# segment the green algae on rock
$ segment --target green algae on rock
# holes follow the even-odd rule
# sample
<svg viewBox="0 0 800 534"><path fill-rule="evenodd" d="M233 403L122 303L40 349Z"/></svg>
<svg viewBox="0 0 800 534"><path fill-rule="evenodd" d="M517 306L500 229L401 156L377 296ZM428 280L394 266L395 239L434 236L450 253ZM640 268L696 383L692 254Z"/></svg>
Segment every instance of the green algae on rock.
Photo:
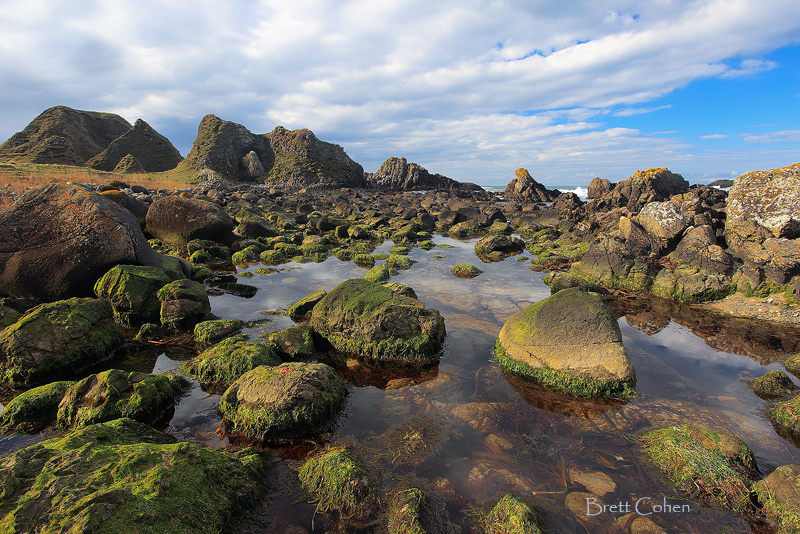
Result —
<svg viewBox="0 0 800 534"><path fill-rule="evenodd" d="M163 270L154 267L127 265L117 265L111 269L101 278L97 281L94 287L94 292L97 297L107 299L111 304L117 323L126 326L158 321L160 316L160 301L156 293L165 285L173 281Z"/></svg>
<svg viewBox="0 0 800 534"><path fill-rule="evenodd" d="M30 389L22 393L6 404L0 418L0 426L7 428L11 427L23 431L32 431L40 427L51 423L56 420L59 404L70 386L75 383L71 381L59 381Z"/></svg>
<svg viewBox="0 0 800 534"><path fill-rule="evenodd" d="M439 499L433 498L420 488L416 487L411 487L406 489L392 492L387 513L388 517L387 527L389 534L435 534L444 533L449 531L446 519L446 512L442 515L447 505Z"/></svg>
<svg viewBox="0 0 800 534"><path fill-rule="evenodd" d="M149 424L158 420L166 410L172 407L176 398L189 386L185 379L175 375L141 373L111 369L100 373L91 375L71 385L65 393L59 405L57 417L58 424L65 427L81 427L125 417Z"/></svg>
<svg viewBox="0 0 800 534"><path fill-rule="evenodd" d="M243 374L261 365L275 366L281 364L281 359L272 345L248 342L243 334L225 339L216 345L206 350L198 356L182 365L180 370L204 383L212 386L216 389L226 389Z"/></svg>
<svg viewBox="0 0 800 534"><path fill-rule="evenodd" d="M489 234L475 243L474 248L476 254L483 262L493 262L500 261L509 255L520 253L524 248L524 243L521 239L500 234Z"/></svg>
<svg viewBox="0 0 800 534"><path fill-rule="evenodd" d="M451 269L451 273L455 276L461 278L474 278L484 272L476 267L472 265L468 264L457 264Z"/></svg>
<svg viewBox="0 0 800 534"><path fill-rule="evenodd" d="M262 365L242 375L224 392L220 401L220 410L223 416L223 426L229 434L266 442L274 442L312 436L327 428L343 406L347 391L345 384L331 367L320 363L291 362L272 367Z"/></svg>
<svg viewBox="0 0 800 534"><path fill-rule="evenodd" d="M375 498L376 481L366 468L354 459L349 450L344 447L331 447L308 459L299 470L298 475L303 486L312 496L317 505L317 510L322 512L337 510L345 517L358 515L366 511Z"/></svg>
<svg viewBox="0 0 800 534"><path fill-rule="evenodd" d="M785 465L779 467L768 476L754 484L752 488L759 501L763 504L762 511L771 522L777 526L779 534L787 534L800 532L800 465Z"/></svg>
<svg viewBox="0 0 800 534"><path fill-rule="evenodd" d="M783 397L793 392L797 392L798 389L787 374L779 370L772 370L762 376L752 380L748 384L757 396L767 399Z"/></svg>
<svg viewBox="0 0 800 534"><path fill-rule="evenodd" d="M701 427L686 424L652 431L641 436L642 452L662 473L667 479L690 497L697 499L705 505L729 508L739 512L751 511L750 487L758 472L755 456L750 448L741 440L730 434L710 431Z"/></svg>
<svg viewBox="0 0 800 534"><path fill-rule="evenodd" d="M168 328L179 330L192 328L206 316L211 310L209 299L205 289L202 284L191 280L177 280L162 287L157 294L161 304L160 315L162 325Z"/></svg>
<svg viewBox="0 0 800 534"><path fill-rule="evenodd" d="M800 441L800 396L795 396L788 400L775 403L770 409L771 421L779 434L790 437L795 442Z"/></svg>
<svg viewBox="0 0 800 534"><path fill-rule="evenodd" d="M392 253L386 260L385 265L391 269L396 270L405 270L409 269L416 262L410 258L404 255Z"/></svg>
<svg viewBox="0 0 800 534"><path fill-rule="evenodd" d="M70 433L63 438L48 440L21 450L0 460L0 486L4 491L0 503L0 532L63 532L75 530L112 534L131 532L146 534L215 534L229 528L232 519L254 504L259 492L259 482L268 472L267 462L254 451L247 449L234 453L212 450L188 443L175 443L173 437L130 419L118 419L111 422L93 425Z"/></svg>
<svg viewBox="0 0 800 534"><path fill-rule="evenodd" d="M542 534L542 531L539 526L539 518L536 512L527 504L518 497L512 494L505 494L500 500L482 520L483 526L486 534Z"/></svg>
<svg viewBox="0 0 800 534"><path fill-rule="evenodd" d="M496 342L495 355L499 364L507 371L574 396L590 397L628 398L635 395L635 371L623 345L621 333L615 316L601 296L569 287L518 312L506 321Z"/></svg>
<svg viewBox="0 0 800 534"><path fill-rule="evenodd" d="M390 268L386 265L381 265L374 267L367 272L363 278L365 280L376 283L381 284L388 282L391 276L391 272Z"/></svg>
<svg viewBox="0 0 800 534"><path fill-rule="evenodd" d="M279 351L286 355L287 359L294 361L313 361L317 359L318 355L314 342L313 335L313 331L309 325L304 324L294 326L275 332L270 333L268 336L269 343L274 344Z"/></svg>
<svg viewBox="0 0 800 534"><path fill-rule="evenodd" d="M214 320L204 321L195 325L194 332L195 343L202 347L207 347L235 334L241 331L244 326L244 322L240 320Z"/></svg>
<svg viewBox="0 0 800 534"><path fill-rule="evenodd" d="M291 305L288 310L288 315L293 321L298 322L308 319L314 306L328 293L324 289L310 294Z"/></svg>
<svg viewBox="0 0 800 534"><path fill-rule="evenodd" d="M16 386L41 384L71 373L106 358L111 350L123 343L123 332L113 319L112 307L108 301L103 299L74 298L40 305L30 310L17 321L0 332L0 379Z"/></svg>
<svg viewBox="0 0 800 534"><path fill-rule="evenodd" d="M315 306L311 321L312 328L331 343L337 351L383 364L398 364L404 366L424 366L438 361L441 347L445 334L444 320L437 310L425 308L422 303L413 298L397 294L382 285L362 279L354 279L343 282L329 293Z"/></svg>
<svg viewBox="0 0 800 534"><path fill-rule="evenodd" d="M0 332L4 329L14 323L20 318L20 314L12 308L0 304Z"/></svg>

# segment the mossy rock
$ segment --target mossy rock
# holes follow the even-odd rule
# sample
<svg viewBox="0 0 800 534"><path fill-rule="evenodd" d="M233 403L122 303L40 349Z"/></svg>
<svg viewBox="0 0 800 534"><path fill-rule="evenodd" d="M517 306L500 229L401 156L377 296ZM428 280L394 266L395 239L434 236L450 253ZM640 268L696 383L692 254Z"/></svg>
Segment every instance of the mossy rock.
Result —
<svg viewBox="0 0 800 534"><path fill-rule="evenodd" d="M424 250L429 250L435 247L436 246L434 242L428 239L429 240L425 240L418 243L419 248L423 249Z"/></svg>
<svg viewBox="0 0 800 534"><path fill-rule="evenodd" d="M397 246L391 247L389 250L389 254L408 255L411 251L410 247L406 246L399 245Z"/></svg>
<svg viewBox="0 0 800 534"><path fill-rule="evenodd" d="M457 264L451 269L451 273L455 276L461 278L474 278L483 273L483 271L476 267L469 264Z"/></svg>
<svg viewBox="0 0 800 534"><path fill-rule="evenodd" d="M381 266L376 266L371 269L365 275L363 279L368 281L380 284L387 282L391 276L391 272L390 268L386 265L379 265Z"/></svg>
<svg viewBox="0 0 800 534"><path fill-rule="evenodd" d="M664 298L686 302L697 302L722 299L735 291L736 287L728 276L721 274L708 273L690 266L679 266L676 270L662 269L653 280L651 289L654 295Z"/></svg>
<svg viewBox="0 0 800 534"><path fill-rule="evenodd" d="M391 282L382 284L385 287L389 289L394 293L401 296L404 296L419 300L417 295L413 288L400 283Z"/></svg>
<svg viewBox="0 0 800 534"><path fill-rule="evenodd" d="M179 376L162 374L150 374L112 369L97 374L91 375L71 385L60 402L57 417L58 424L65 427L80 427L125 417L149 424L158 420L166 411L174 406L175 398L189 386L188 381Z"/></svg>
<svg viewBox="0 0 800 534"><path fill-rule="evenodd" d="M202 266L195 266L193 270L191 279L199 283L203 283L205 280L214 276L214 271L208 267Z"/></svg>
<svg viewBox="0 0 800 534"><path fill-rule="evenodd" d="M40 305L30 310L17 321L0 332L0 379L15 386L43 384L72 373L106 358L110 352L124 341L123 332L114 321L111 304L105 299L74 298Z"/></svg>
<svg viewBox="0 0 800 534"><path fill-rule="evenodd" d="M128 326L157 321L160 315L160 302L157 293L163 286L173 281L163 270L154 267L127 265L116 265L95 283L94 292L97 297L106 299L111 303L115 320L123 326Z"/></svg>
<svg viewBox="0 0 800 534"><path fill-rule="evenodd" d="M312 436L320 433L330 426L343 405L347 392L345 384L331 367L320 363L291 362L273 367L262 365L242 375L224 393L220 401L220 410L223 416L223 425L229 434L270 443Z"/></svg>
<svg viewBox="0 0 800 534"><path fill-rule="evenodd" d="M293 361L313 361L317 359L318 355L314 342L313 335L313 331L307 323L301 325L293 326L280 331L270 333L268 336L269 343L275 345L277 349L287 356L285 358Z"/></svg>
<svg viewBox="0 0 800 534"><path fill-rule="evenodd" d="M796 354L791 356L784 360L783 364L785 369L789 372L796 377L800 378L800 354Z"/></svg>
<svg viewBox="0 0 800 534"><path fill-rule="evenodd" d="M216 288L232 295L243 298L252 298L258 293L259 288L255 286L246 284L242 284L234 282L223 282L216 285Z"/></svg>
<svg viewBox="0 0 800 534"><path fill-rule="evenodd" d="M188 259L190 263L195 264L203 264L211 262L213 258L209 253L203 250L199 250L191 254Z"/></svg>
<svg viewBox="0 0 800 534"><path fill-rule="evenodd" d="M372 268L375 264L375 259L371 254L367 253L362 253L360 254L356 254L353 259L354 263L358 266L364 268Z"/></svg>
<svg viewBox="0 0 800 534"><path fill-rule="evenodd" d="M782 371L778 370L772 370L762 376L752 380L748 384L755 394L762 398L769 399L782 397L798 391L797 386L792 382L791 378Z"/></svg>
<svg viewBox="0 0 800 534"><path fill-rule="evenodd" d="M0 331L1 331L12 324L19 320L20 316L19 312L18 312L12 308L2 305L0 305Z"/></svg>
<svg viewBox="0 0 800 534"><path fill-rule="evenodd" d="M690 425L681 425L648 432L641 437L642 450L647 459L655 465L667 479L689 497L699 500L704 505L728 508L740 512L751 511L750 486L759 473L753 452L744 442L730 434L710 431L704 428Z"/></svg>
<svg viewBox="0 0 800 534"><path fill-rule="evenodd" d="M315 306L311 321L311 327L330 342L339 353L349 354L379 363L412 367L428 365L437 362L445 333L444 320L437 310L425 308L417 299L397 294L385 286L363 279L346 280L329 293Z"/></svg>
<svg viewBox="0 0 800 534"><path fill-rule="evenodd" d="M195 343L201 347L207 347L216 343L241 331L244 326L244 322L240 320L226 320L212 320L200 322L194 326L194 333Z"/></svg>
<svg viewBox="0 0 800 534"><path fill-rule="evenodd" d="M277 250L268 250L261 253L259 258L263 264L270 265L276 265L282 263L286 261L286 257L281 251Z"/></svg>
<svg viewBox="0 0 800 534"><path fill-rule="evenodd" d="M435 534L444 533L449 531L444 511L446 507L446 503L440 499L431 497L423 490L417 487L410 488L394 491L389 500L389 505L387 513L387 526L389 534Z"/></svg>
<svg viewBox="0 0 800 534"><path fill-rule="evenodd" d="M141 342L157 341L163 339L169 335L169 331L161 326L153 323L145 323L140 328L133 340Z"/></svg>
<svg viewBox="0 0 800 534"><path fill-rule="evenodd" d="M500 500L482 520L483 527L486 534L543 534L539 525L540 519L537 513L527 504L518 497L512 494L505 494Z"/></svg>
<svg viewBox="0 0 800 534"><path fill-rule="evenodd" d="M246 449L234 454L210 449L187 443L174 443L174 438L130 419L120 419L107 423L97 424L70 433L63 438L51 439L23 449L0 460L0 487L5 488L0 504L0 532L62 532L75 531L111 534L134 532L145 534L215 534L230 528L233 519L255 503L260 491L259 483L268 473L268 463L254 451Z"/></svg>
<svg viewBox="0 0 800 534"><path fill-rule="evenodd" d="M255 245L251 245L232 254L231 260L234 265L246 265L251 262L255 262L259 260L262 252L262 247Z"/></svg>
<svg viewBox="0 0 800 534"><path fill-rule="evenodd" d="M308 319L310 316L313 308L328 292L321 290L310 294L291 305L288 310L288 315L293 321L298 322Z"/></svg>
<svg viewBox="0 0 800 534"><path fill-rule="evenodd" d="M495 354L498 362L506 371L574 396L591 397L628 398L635 395L635 371L622 342L622 337L616 318L608 305L599 295L588 293L577 288L568 288L521 310L506 321L497 340Z"/></svg>
<svg viewBox="0 0 800 534"><path fill-rule="evenodd" d="M542 278L542 282L549 286L552 295L564 289L575 287L583 290L589 292L604 294L609 293L606 289L592 282L568 272L557 272L549 274Z"/></svg>
<svg viewBox="0 0 800 534"><path fill-rule="evenodd" d="M162 325L168 328L179 330L184 330L192 328L210 312L211 308L207 293L202 284L191 280L177 280L162 287L157 294L161 303L160 316Z"/></svg>
<svg viewBox="0 0 800 534"><path fill-rule="evenodd" d="M262 365L274 366L280 364L282 360L272 345L260 343L247 342L244 335L227 338L181 366L180 370L217 390L226 389L234 382L245 373Z"/></svg>
<svg viewBox="0 0 800 534"><path fill-rule="evenodd" d="M409 269L416 262L408 257L403 255L395 254L391 254L386 260L385 265L391 269L398 270L405 270Z"/></svg>
<svg viewBox="0 0 800 534"><path fill-rule="evenodd" d="M75 383L71 381L59 381L30 389L20 394L8 403L0 416L0 426L8 428L14 428L20 431L31 431L56 421L59 404L70 386Z"/></svg>
<svg viewBox="0 0 800 534"><path fill-rule="evenodd" d="M507 256L522 252L525 246L524 242L520 238L497 234L489 234L475 243L474 248L476 255L484 261L499 261Z"/></svg>
<svg viewBox="0 0 800 534"><path fill-rule="evenodd" d="M796 443L800 441L800 396L795 396L788 400L777 402L770 407L770 412L772 424L781 435L787 436Z"/></svg>
<svg viewBox="0 0 800 534"><path fill-rule="evenodd" d="M785 465L779 467L768 476L754 484L752 489L762 506L762 511L771 522L776 525L778 534L787 534L800 532L800 465Z"/></svg>
<svg viewBox="0 0 800 534"><path fill-rule="evenodd" d="M418 236L417 233L411 225L402 228L392 234L390 239L397 245L407 245L414 242L418 240Z"/></svg>
<svg viewBox="0 0 800 534"><path fill-rule="evenodd" d="M352 261L356 255L355 251L349 248L343 248L338 250L330 251L334 256L341 261L346 262Z"/></svg>
<svg viewBox="0 0 800 534"><path fill-rule="evenodd" d="M331 447L308 459L299 470L298 474L301 484L317 504L317 510L323 512L338 510L342 516L349 517L365 514L375 499L376 481L366 468L354 458L346 447Z"/></svg>

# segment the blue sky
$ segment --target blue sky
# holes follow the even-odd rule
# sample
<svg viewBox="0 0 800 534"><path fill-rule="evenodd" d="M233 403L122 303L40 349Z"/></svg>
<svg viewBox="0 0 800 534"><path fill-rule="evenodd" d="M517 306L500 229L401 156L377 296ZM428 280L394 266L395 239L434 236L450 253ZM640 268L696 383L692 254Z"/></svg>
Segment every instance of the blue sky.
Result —
<svg viewBox="0 0 800 534"><path fill-rule="evenodd" d="M29 0L23 3L0 0L0 140L6 139L52 105L119 113L131 122L141 117L169 138L186 156L202 116L209 112L244 125L255 133L265 133L277 126L312 129L320 139L337 143L370 172L390 156L402 156L449 177L489 185L507 184L517 167L526 167L538 181L550 185L586 185L594 175L617 181L647 167L667 167L695 184L800 162L800 3L795 0L575 0L571 2L520 0L361 0L227 1Z"/></svg>

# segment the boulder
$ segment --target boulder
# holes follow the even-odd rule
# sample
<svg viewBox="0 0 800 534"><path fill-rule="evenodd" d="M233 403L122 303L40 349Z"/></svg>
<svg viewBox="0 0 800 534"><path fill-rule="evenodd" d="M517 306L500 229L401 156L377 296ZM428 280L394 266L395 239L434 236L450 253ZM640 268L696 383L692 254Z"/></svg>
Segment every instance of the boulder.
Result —
<svg viewBox="0 0 800 534"><path fill-rule="evenodd" d="M119 419L70 432L65 437L47 440L16 452L0 460L0 485L3 489L3 498L0 502L0 530L7 532L59 532L69 525L87 532L118 532L215 534L225 530L235 516L256 502L261 492L259 483L268 473L268 463L250 448L235 453L213 450L189 443L176 443L173 437L130 419Z"/></svg>
<svg viewBox="0 0 800 534"><path fill-rule="evenodd" d="M678 244L673 256L676 262L693 266L711 274L730 274L733 264L733 258L719 246L713 228L707 225L689 228Z"/></svg>
<svg viewBox="0 0 800 534"><path fill-rule="evenodd" d="M787 167L765 171L753 171L737 177L728 193L727 214L727 221L746 220L753 221L767 229L776 237L783 237L791 239L800 237L800 162Z"/></svg>
<svg viewBox="0 0 800 534"><path fill-rule="evenodd" d="M654 201L665 201L673 195L686 192L689 188L689 184L681 175L671 172L665 168L652 168L644 171L638 171L633 175L622 181L616 183L612 189L593 199L590 211L624 207L631 213L637 213L647 204ZM605 187L597 184L596 192Z"/></svg>
<svg viewBox="0 0 800 534"><path fill-rule="evenodd" d="M332 367L320 363L291 362L276 366L259 366L241 376L224 392L220 401L220 410L223 416L223 426L229 434L270 443L313 436L330 427L334 418L343 406L347 391L345 384Z"/></svg>
<svg viewBox="0 0 800 534"><path fill-rule="evenodd" d="M588 199L591 200L602 197L604 194L609 193L613 190L615 184L614 184L607 179L603 179L596 177L590 181L587 192Z"/></svg>
<svg viewBox="0 0 800 534"><path fill-rule="evenodd" d="M159 289L157 295L161 302L160 311L161 324L167 328L179 330L192 329L197 323L202 321L211 309L207 293L203 285L195 281L182 279L172 282Z"/></svg>
<svg viewBox="0 0 800 534"><path fill-rule="evenodd" d="M541 520L536 512L527 504L515 495L506 493L481 521L486 534L543 534L539 525Z"/></svg>
<svg viewBox="0 0 800 534"><path fill-rule="evenodd" d="M194 333L195 343L200 347L207 347L215 344L239 332L244 328L244 321L233 319L235 320L212 320L200 322L194 326Z"/></svg>
<svg viewBox="0 0 800 534"><path fill-rule="evenodd" d="M337 351L379 363L406 366L421 366L437 362L445 333L444 320L437 310L425 308L419 300L398 294L380 284L363 279L346 280L330 292L314 307L311 322L312 328L330 342Z"/></svg>
<svg viewBox="0 0 800 534"><path fill-rule="evenodd" d="M638 216L638 221L651 237L656 252L660 252L674 245L680 238L683 232L689 225L689 220L685 216L678 205L668 202L650 202L643 207Z"/></svg>
<svg viewBox="0 0 800 534"><path fill-rule="evenodd" d="M483 273L483 271L476 267L472 265L468 264L457 264L451 269L451 273L455 276L461 278L474 278Z"/></svg>
<svg viewBox="0 0 800 534"><path fill-rule="evenodd" d="M313 329L307 324L293 326L276 332L269 333L268 342L275 345L278 350L282 352L286 360L299 361L315 361L318 356L313 337Z"/></svg>
<svg viewBox="0 0 800 534"><path fill-rule="evenodd" d="M793 393L797 393L798 389L788 375L782 371L778 370L771 370L765 374L748 382L748 384L755 394L764 399L771 399L783 397Z"/></svg>
<svg viewBox="0 0 800 534"><path fill-rule="evenodd" d="M227 338L181 366L182 371L204 383L210 385L215 389L226 389L245 373L262 365L273 366L281 364L281 359L277 352L275 347L269 344L253 343L246 340L244 335Z"/></svg>
<svg viewBox="0 0 800 534"><path fill-rule="evenodd" d="M309 458L298 471L298 476L304 489L312 495L317 504L317 510L323 512L338 510L343 517L359 516L367 512L371 504L375 504L376 480L363 465L354 458L349 449L340 446L327 448Z"/></svg>
<svg viewBox="0 0 800 534"><path fill-rule="evenodd" d="M310 318L312 310L316 304L328 294L323 289L310 294L291 305L288 310L288 315L294 322L300 322Z"/></svg>
<svg viewBox="0 0 800 534"><path fill-rule="evenodd" d="M134 158L140 167L147 172L161 172L173 169L179 164L182 158L178 151L167 138L160 134L142 119L138 119L132 128L108 144L103 151L86 161L85 165L92 168L109 172L115 170L124 158L129 156Z"/></svg>
<svg viewBox="0 0 800 534"><path fill-rule="evenodd" d="M391 157L383 163L375 173L365 175L368 184L386 191L458 190L483 190L480 186L470 183L462 183L439 174L432 174L422 167L415 163L408 163L406 158ZM410 219L416 216L415 214L404 218Z"/></svg>
<svg viewBox="0 0 800 534"><path fill-rule="evenodd" d="M13 428L24 432L35 431L40 427L56 421L59 405L66 392L75 382L69 381L58 381L30 389L22 393L6 404L0 416L0 426L7 428Z"/></svg>
<svg viewBox="0 0 800 534"><path fill-rule="evenodd" d="M51 184L26 192L11 208L0 212L0 228L4 229L0 236L0 295L19 296L51 301L72 296L89 296L95 281L116 264L139 264L159 267L162 259L148 244L133 213L101 195L76 186Z"/></svg>
<svg viewBox="0 0 800 534"><path fill-rule="evenodd" d="M158 322L160 315L161 303L156 293L165 285L173 281L164 271L158 268L145 266L117 265L110 270L98 280L94 287L95 296L110 301L114 313L114 317L118 324L125 326L140 325L147 322Z"/></svg>
<svg viewBox="0 0 800 534"><path fill-rule="evenodd" d="M784 534L800 531L800 466L792 464L780 466L765 478L755 483L752 488L759 501L763 506L761 510L772 523L777 526L779 533Z"/></svg>
<svg viewBox="0 0 800 534"><path fill-rule="evenodd" d="M668 480L687 496L700 500L703 505L728 508L741 513L752 511L749 488L758 475L758 469L753 451L741 440L730 434L710 431L704 428L685 424L648 432L641 437L642 450L646 458L656 466Z"/></svg>
<svg viewBox="0 0 800 534"><path fill-rule="evenodd" d="M67 300L40 305L30 310L15 323L5 328L0 334L0 380L9 382L13 385L29 385L47 383L60 376L74 373L107 357L112 349L120 345L124 339L122 331L113 320L112 308L108 301L102 300L72 298Z"/></svg>
<svg viewBox="0 0 800 534"><path fill-rule="evenodd" d="M559 191L546 189L543 185L535 181L527 170L523 168L520 168L515 171L515 178L510 181L505 188L504 199L511 202L552 202L560 195Z"/></svg>
<svg viewBox="0 0 800 534"><path fill-rule="evenodd" d="M71 385L64 394L58 408L57 421L62 427L81 427L125 417L147 424L152 424L161 418L166 411L174 406L175 398L189 386L188 381L176 375L150 374L111 369L100 373L91 375Z"/></svg>
<svg viewBox="0 0 800 534"><path fill-rule="evenodd" d="M209 240L229 245L235 238L233 233L234 221L223 209L214 203L199 199L171 195L156 199L149 208L146 218L146 227L148 232L165 243L184 250L189 242L196 239Z"/></svg>
<svg viewBox="0 0 800 534"><path fill-rule="evenodd" d="M477 241L474 246L475 253L484 262L500 261L507 256L519 253L523 251L525 244L521 239L512 236L493 234L489 234Z"/></svg>
<svg viewBox="0 0 800 534"><path fill-rule="evenodd" d="M569 272L586 279L591 282L601 284L607 287L634 290L645 290L652 284L652 274L645 258L640 255L640 248L617 236L602 235L589 248L579 262L573 263Z"/></svg>
<svg viewBox="0 0 800 534"><path fill-rule="evenodd" d="M635 374L633 366L622 343L622 336L615 316L601 296L569 287L516 313L506 321L497 340L495 353L501 366L508 371L572 395L587 397L597 396L626 398L635 395Z"/></svg>

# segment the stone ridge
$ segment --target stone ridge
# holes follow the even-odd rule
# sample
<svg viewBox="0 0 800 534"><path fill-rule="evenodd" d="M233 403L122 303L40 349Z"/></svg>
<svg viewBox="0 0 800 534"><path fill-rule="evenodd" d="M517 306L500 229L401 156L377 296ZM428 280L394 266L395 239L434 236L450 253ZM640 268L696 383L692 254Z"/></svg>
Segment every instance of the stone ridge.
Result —
<svg viewBox="0 0 800 534"><path fill-rule="evenodd" d="M368 184L388 191L450 190L456 189L463 190L482 190L480 186L470 183L463 183L439 174L432 174L416 163L408 163L405 157L391 157L385 161L375 173L367 173L366 178Z"/></svg>
<svg viewBox="0 0 800 534"><path fill-rule="evenodd" d="M6 162L73 165L80 166L101 152L113 141L131 129L131 125L117 114L77 110L64 106L56 106L46 110L38 116L20 132L15 134L0 146L0 162Z"/></svg>
<svg viewBox="0 0 800 534"><path fill-rule="evenodd" d="M111 142L103 151L87 161L85 166L104 171L114 171L123 158L130 156L134 158L142 169L147 172L160 172L170 170L176 167L183 158L178 151L167 138L160 134L142 119L138 119L132 128Z"/></svg>

